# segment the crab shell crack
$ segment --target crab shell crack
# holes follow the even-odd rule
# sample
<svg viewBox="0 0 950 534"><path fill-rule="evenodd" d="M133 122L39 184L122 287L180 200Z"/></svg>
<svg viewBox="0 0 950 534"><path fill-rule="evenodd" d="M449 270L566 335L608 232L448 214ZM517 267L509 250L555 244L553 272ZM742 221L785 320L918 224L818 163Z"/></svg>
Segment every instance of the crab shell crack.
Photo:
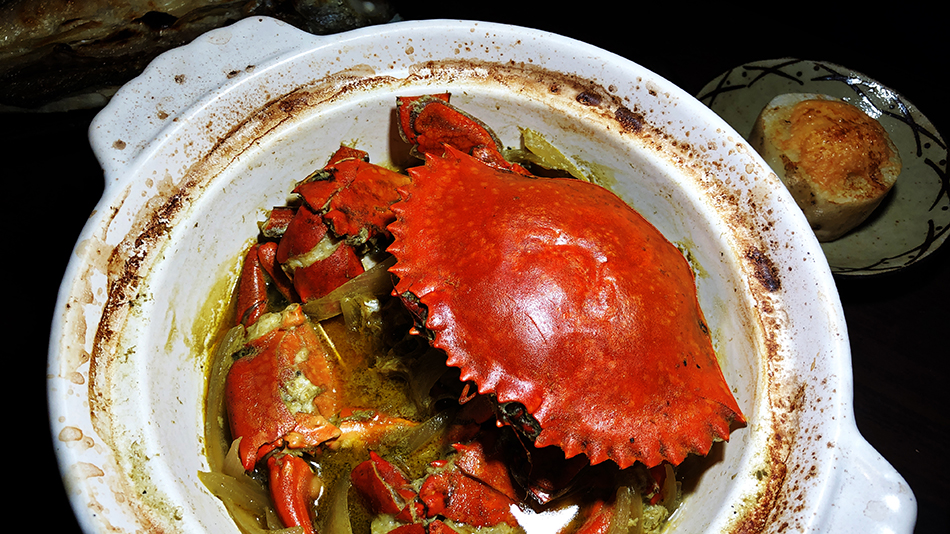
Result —
<svg viewBox="0 0 950 534"><path fill-rule="evenodd" d="M721 373L697 299L693 274L683 255L641 216L610 191L579 180L530 177L488 167L476 159L449 147L443 157L427 156L426 165L410 169L411 183L400 188L403 200L392 205L397 220L388 227L395 238L389 250L398 260L390 270L398 279L394 294L413 294L427 309L426 327L433 336L433 345L447 352L447 364L461 368L461 379L474 381L482 394L494 394L499 402L520 402L540 425L536 446L557 445L569 457L584 453L594 465L609 459L626 468L638 460L651 467L665 460L678 465L689 453L706 454L715 439L728 439L731 421L745 421Z"/></svg>

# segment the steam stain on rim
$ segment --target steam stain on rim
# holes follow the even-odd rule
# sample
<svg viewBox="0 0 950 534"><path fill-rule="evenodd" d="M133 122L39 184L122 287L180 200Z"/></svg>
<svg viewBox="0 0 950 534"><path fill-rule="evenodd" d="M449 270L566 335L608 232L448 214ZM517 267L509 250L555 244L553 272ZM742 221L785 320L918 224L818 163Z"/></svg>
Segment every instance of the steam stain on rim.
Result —
<svg viewBox="0 0 950 534"><path fill-rule="evenodd" d="M153 198L158 208L140 215L125 238L113 250L108 261L108 295L90 355L89 403L95 429L115 451L123 438L121 424L111 419L111 386L123 356L119 354L123 330L140 297L141 284L161 257L170 235L198 198L230 164L258 141L316 109L324 108L353 93L373 90L412 91L424 86L464 82L506 87L519 96L542 103L567 116L598 123L662 155L695 179L717 203L718 211L736 233L732 245L740 262L758 311L751 320L758 322L765 340L760 340L760 380L766 380L767 413L756 415L772 420L761 424L774 430L762 455L760 469L763 473L758 492L740 511L730 528L734 532L761 532L778 509L790 500L786 463L794 443L798 422L795 413L801 403L786 403L789 385L775 384L771 379L782 356L778 339L786 325L773 300L782 289L781 275L766 252L769 248L755 229L770 217L736 197L730 185L716 177L723 172L722 163L708 159L703 148L691 145L687 139L663 128L658 112L632 106L612 88L604 88L589 80L521 63L498 64L456 60L423 62L413 67L405 80L379 75L367 70L345 71L280 97L260 109L252 111L225 136L215 140L213 149L186 171L179 190ZM154 526L162 523L157 511L135 499L126 499L142 522ZM122 491L131 496L156 489L147 482L130 477L122 482ZM803 385L796 385L795 399L803 399L806 393ZM645 87L630 88L663 98Z"/></svg>

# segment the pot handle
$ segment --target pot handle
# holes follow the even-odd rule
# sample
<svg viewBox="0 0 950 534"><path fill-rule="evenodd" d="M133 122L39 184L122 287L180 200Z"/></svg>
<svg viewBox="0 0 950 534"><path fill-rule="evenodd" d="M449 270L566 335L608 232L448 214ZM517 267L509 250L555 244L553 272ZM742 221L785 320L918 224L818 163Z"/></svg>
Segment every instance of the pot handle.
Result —
<svg viewBox="0 0 950 534"><path fill-rule="evenodd" d="M824 498L827 504L819 531L834 533L875 534L912 534L915 525L917 508L916 499L910 487L897 471L862 437L855 427L852 441L838 440L846 446L838 446L834 468L836 472L836 483L831 489L831 494Z"/></svg>
<svg viewBox="0 0 950 534"><path fill-rule="evenodd" d="M166 51L153 60L138 77L123 85L91 123L89 137L94 152L104 171L107 188L121 182L141 154L150 152L154 144L162 142L187 120L189 111L228 92L241 84L246 75L279 62L281 57L301 49L322 37L307 33L277 19L255 16L205 33L186 45Z"/></svg>

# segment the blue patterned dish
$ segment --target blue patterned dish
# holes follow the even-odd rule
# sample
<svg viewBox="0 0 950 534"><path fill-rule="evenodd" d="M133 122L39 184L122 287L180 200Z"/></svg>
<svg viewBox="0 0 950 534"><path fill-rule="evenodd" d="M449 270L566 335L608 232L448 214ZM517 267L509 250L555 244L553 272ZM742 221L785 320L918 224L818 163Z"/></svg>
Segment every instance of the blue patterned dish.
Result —
<svg viewBox="0 0 950 534"><path fill-rule="evenodd" d="M893 190L867 221L853 231L837 240L820 244L835 275L870 275L898 270L913 264L934 251L947 239L950 226L950 180L947 173L948 146L931 122L903 96L863 74L832 63L789 58L753 62L733 68L711 81L697 94L697 98L722 117L742 135L747 137L760 111L774 96L785 93L820 93L835 96L859 107L883 125L898 148L903 162L902 172Z"/></svg>

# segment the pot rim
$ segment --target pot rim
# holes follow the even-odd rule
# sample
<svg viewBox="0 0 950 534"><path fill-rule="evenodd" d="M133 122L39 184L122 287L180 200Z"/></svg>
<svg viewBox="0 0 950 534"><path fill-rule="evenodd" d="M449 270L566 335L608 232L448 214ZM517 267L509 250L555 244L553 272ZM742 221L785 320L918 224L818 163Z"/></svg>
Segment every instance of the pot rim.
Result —
<svg viewBox="0 0 950 534"><path fill-rule="evenodd" d="M623 58L567 38L532 29L482 22L434 20L396 23L318 38L266 17L255 17L204 35L191 44L159 56L140 76L122 88L89 128L92 146L105 171L106 185L103 197L81 234L60 290L50 341L48 389L54 444L71 500L83 529L90 533L106 531L96 507L114 512L108 519L114 525L135 525L137 520L123 511L122 497L95 484L121 475L108 467L117 463L96 430L89 406L93 392L82 389L91 383L87 361L100 335L97 316L103 313L101 302L79 294L92 262L104 263L95 256L109 250L129 230L131 222L116 221L113 206L128 200L149 161L177 139L180 130L215 112L220 122L205 138L207 145L195 144L180 156L185 159L212 149L211 144L229 133L231 121L242 120L248 109L256 109L332 71L335 66L325 67L326 73L286 72L285 68L319 49L341 48L390 35L422 35L436 31L465 34L481 33L557 43L559 48L611 67L643 71L653 86L693 112L700 120L735 142L761 175L766 166L724 121L675 86ZM817 278L814 290L824 294L832 357L829 365L838 389L834 412L840 420L830 428L838 442L831 456L836 463L822 483L814 485L818 498L804 524L817 532L911 531L916 508L913 496L903 479L857 432L851 412L850 356L844 319L831 276L816 240L809 234L796 243L811 259L809 267ZM157 98L164 99L161 113L144 117L137 101ZM794 216L781 224L807 228L803 216ZM783 188L769 193L780 203L791 205ZM200 84L180 83L172 72L201 79ZM774 176L762 186L776 188ZM66 335L79 335L81 347ZM791 513L770 507L769 514ZM105 285L105 275L95 283Z"/></svg>

